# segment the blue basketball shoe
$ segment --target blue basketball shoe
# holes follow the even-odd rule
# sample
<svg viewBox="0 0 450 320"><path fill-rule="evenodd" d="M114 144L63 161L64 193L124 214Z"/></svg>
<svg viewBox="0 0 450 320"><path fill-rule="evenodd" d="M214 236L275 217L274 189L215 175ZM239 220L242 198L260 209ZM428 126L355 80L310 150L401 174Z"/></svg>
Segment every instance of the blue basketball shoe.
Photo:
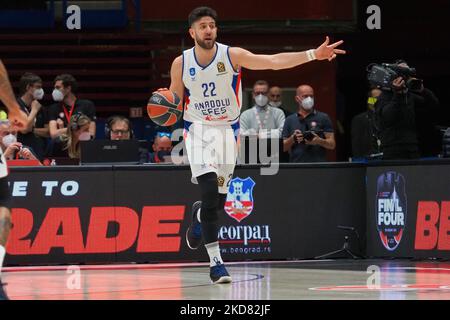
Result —
<svg viewBox="0 0 450 320"><path fill-rule="evenodd" d="M229 283L233 282L231 277L227 271L223 263L217 262L218 263L214 266L210 267L210 276L212 283L216 284L225 283Z"/></svg>
<svg viewBox="0 0 450 320"><path fill-rule="evenodd" d="M199 247L202 242L202 231L201 224L198 220L197 217L197 213L201 206L202 201L198 201L193 204L192 209L192 220L191 224L187 230L186 233L186 240L187 244L190 249L195 250Z"/></svg>

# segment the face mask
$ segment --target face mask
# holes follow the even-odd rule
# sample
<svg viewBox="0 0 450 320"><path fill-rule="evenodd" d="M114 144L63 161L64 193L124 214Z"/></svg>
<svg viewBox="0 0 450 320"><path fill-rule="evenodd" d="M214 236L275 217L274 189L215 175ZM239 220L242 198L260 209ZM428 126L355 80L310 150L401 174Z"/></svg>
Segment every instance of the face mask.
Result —
<svg viewBox="0 0 450 320"><path fill-rule="evenodd" d="M82 132L79 136L79 141L87 141L91 140L91 136L89 132Z"/></svg>
<svg viewBox="0 0 450 320"><path fill-rule="evenodd" d="M52 93L53 100L57 102L62 101L64 99L64 95L63 94L60 90L54 89Z"/></svg>
<svg viewBox="0 0 450 320"><path fill-rule="evenodd" d="M306 110L311 110L313 108L314 104L314 99L310 97L305 98L302 102L302 107Z"/></svg>
<svg viewBox="0 0 450 320"><path fill-rule="evenodd" d="M281 101L273 102L274 101L270 102L270 104L272 107L276 107L277 108L281 106L282 102Z"/></svg>
<svg viewBox="0 0 450 320"><path fill-rule="evenodd" d="M377 98L375 97L369 97L367 102L368 108L368 109L373 111L374 110L374 106L377 100Z"/></svg>
<svg viewBox="0 0 450 320"><path fill-rule="evenodd" d="M265 107L267 105L268 101L268 97L264 95L260 94L259 95L255 97L255 101L256 105L260 106L261 107Z"/></svg>
<svg viewBox="0 0 450 320"><path fill-rule="evenodd" d="M171 152L170 151L162 150L157 152L157 156L160 160L164 160L164 157L172 155L171 154Z"/></svg>
<svg viewBox="0 0 450 320"><path fill-rule="evenodd" d="M5 147L8 147L12 144L17 142L17 140L16 136L10 133L10 134L7 135L3 137L2 141Z"/></svg>
<svg viewBox="0 0 450 320"><path fill-rule="evenodd" d="M44 94L44 90L42 88L35 90L33 93L33 98L37 100L41 100L43 98Z"/></svg>

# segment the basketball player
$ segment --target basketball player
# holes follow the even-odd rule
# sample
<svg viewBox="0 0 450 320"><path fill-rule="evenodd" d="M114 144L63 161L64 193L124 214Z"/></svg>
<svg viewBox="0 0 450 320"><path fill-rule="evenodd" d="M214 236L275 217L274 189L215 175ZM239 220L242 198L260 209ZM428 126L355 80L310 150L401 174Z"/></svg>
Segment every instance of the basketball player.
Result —
<svg viewBox="0 0 450 320"><path fill-rule="evenodd" d="M4 300L8 299L6 294L3 289L3 285L1 281L1 270L6 252L6 244L11 225L10 211L9 206L9 190L6 175L7 177L8 171L5 158L0 147L0 300ZM26 115L20 109L12 90L8 77L7 72L1 60L0 61L0 99L5 105L8 110L8 119L14 128L20 128L24 127L27 120Z"/></svg>
<svg viewBox="0 0 450 320"><path fill-rule="evenodd" d="M241 104L241 68L256 70L272 69L274 70L291 68L315 60L333 60L337 54L345 54L344 50L335 49L344 41L329 44L328 36L320 47L302 52L283 53L272 55L257 55L238 47L229 47L217 42L217 14L213 9L206 7L198 7L189 14L189 32L195 43L194 47L186 51L174 60L171 69L171 82L170 89L180 97L184 97L184 116L185 130L184 137L192 174L192 181L199 184L201 192L201 200L194 203L192 209L192 222L187 231L186 238L188 246L192 249L197 249L203 240L210 259L210 276L213 283L231 283L231 278L223 263L218 242L218 210L223 210L229 185L233 174L237 154L239 119Z"/></svg>

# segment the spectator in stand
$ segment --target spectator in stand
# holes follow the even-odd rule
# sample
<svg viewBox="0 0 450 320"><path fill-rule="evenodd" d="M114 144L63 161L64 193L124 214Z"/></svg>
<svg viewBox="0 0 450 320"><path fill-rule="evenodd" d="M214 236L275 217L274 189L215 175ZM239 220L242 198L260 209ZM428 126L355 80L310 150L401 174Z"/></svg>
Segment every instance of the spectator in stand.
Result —
<svg viewBox="0 0 450 320"><path fill-rule="evenodd" d="M158 132L155 137L154 142L152 146L153 152L149 154L149 156L146 162L155 163L172 163L171 156L171 152L173 148L171 137L171 133L165 132Z"/></svg>
<svg viewBox="0 0 450 320"><path fill-rule="evenodd" d="M379 135L379 130L376 118L375 109L375 104L382 91L377 88L372 88L368 94L367 106L366 111L357 115L352 119L351 126L352 148L352 157L357 160L376 159L381 156L381 141Z"/></svg>
<svg viewBox="0 0 450 320"><path fill-rule="evenodd" d="M44 91L42 87L42 81L40 77L32 73L25 73L20 80L20 93L17 100L21 110L27 114L27 120L26 127L19 131L17 138L19 142L31 148L41 162L45 155L47 147L47 141L49 137L48 121L47 116L47 109L42 107L42 105L38 102L44 97Z"/></svg>
<svg viewBox="0 0 450 320"><path fill-rule="evenodd" d="M312 87L308 85L300 85L297 89L295 98L298 105L298 113L290 115L286 120L283 130L283 141L284 151L288 151L290 155L290 162L326 162L326 150L334 150L336 144L331 120L329 116L325 113L318 111L315 106L314 95L314 91Z"/></svg>
<svg viewBox="0 0 450 320"><path fill-rule="evenodd" d="M17 141L17 132L11 131L11 126L9 120L0 120L0 147L1 147L6 160L26 159L27 160L38 160L31 150L20 142Z"/></svg>
<svg viewBox="0 0 450 320"><path fill-rule="evenodd" d="M57 76L54 81L54 89L52 94L53 98L56 103L49 107L49 125L50 135L53 140L65 134L68 134L67 126L74 113L82 113L91 120L89 130L90 136L95 137L96 129L96 111L94 103L92 101L83 99L78 99L76 95L78 87L76 79L71 74L63 74Z"/></svg>
<svg viewBox="0 0 450 320"><path fill-rule="evenodd" d="M284 112L285 117L289 116L291 113L286 108L282 101L282 90L280 87L276 86L272 86L269 90L268 99L269 97L269 105L273 107L278 108Z"/></svg>
<svg viewBox="0 0 450 320"><path fill-rule="evenodd" d="M129 119L123 116L118 115L110 117L106 120L105 127L105 138L111 140L127 140L134 139L134 133L133 135L132 125Z"/></svg>
<svg viewBox="0 0 450 320"><path fill-rule="evenodd" d="M80 159L80 148L79 141L88 141L92 139L91 132L90 130L92 122L90 118L82 113L77 113L72 116L67 129L67 133L62 135L58 138L54 140L54 145L52 154L49 156L54 157L64 157L74 159Z"/></svg>
<svg viewBox="0 0 450 320"><path fill-rule="evenodd" d="M255 102L255 106L245 111L241 115L240 120L241 134L245 136L248 135L256 135L260 138L276 138L280 137L283 127L285 119L284 113L281 109L270 106L268 96L269 86L266 80L258 80L253 87L253 98Z"/></svg>

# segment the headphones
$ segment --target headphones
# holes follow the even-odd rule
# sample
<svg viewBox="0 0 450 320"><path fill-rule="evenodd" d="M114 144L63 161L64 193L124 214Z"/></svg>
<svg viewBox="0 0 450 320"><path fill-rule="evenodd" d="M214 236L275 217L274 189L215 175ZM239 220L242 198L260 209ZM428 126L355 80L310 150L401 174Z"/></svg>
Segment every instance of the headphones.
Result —
<svg viewBox="0 0 450 320"><path fill-rule="evenodd" d="M107 119L105 123L105 138L111 140L111 136L112 126L115 122L122 121L126 123L128 127L130 135L130 139L134 139L134 134L131 121L127 118L123 116L117 115L116 116L112 116Z"/></svg>

